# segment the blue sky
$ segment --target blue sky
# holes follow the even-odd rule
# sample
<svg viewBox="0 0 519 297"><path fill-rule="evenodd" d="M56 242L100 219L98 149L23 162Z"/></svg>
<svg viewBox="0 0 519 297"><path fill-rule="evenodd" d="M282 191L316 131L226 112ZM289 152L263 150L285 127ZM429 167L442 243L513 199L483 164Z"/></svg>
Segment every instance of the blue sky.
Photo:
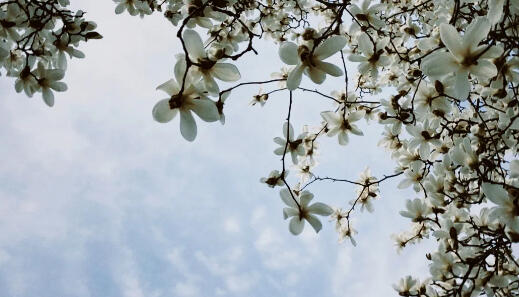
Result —
<svg viewBox="0 0 519 297"><path fill-rule="evenodd" d="M398 296L390 286L407 274L426 275L425 253L431 249L425 245L409 248L398 255L389 236L407 227L407 221L398 215L407 198L415 198L412 192L396 189L397 180L382 184L382 198L376 202L374 214L358 212L355 218L358 247L353 247L347 242L339 244L331 223L324 221L324 229L317 235L308 226L301 236L295 237L288 232L288 223L282 220L282 204L278 193L257 181L274 169L279 169L280 161L272 152L276 147L271 138L280 136L288 102L287 93L271 97L265 107L247 105L259 88L249 87L233 92L226 105L227 125L199 123L199 133L194 143L188 143L180 135L177 119L165 125L152 121L151 108L163 95L155 87L173 76L174 54L180 52L175 29L158 15L144 18L114 15L112 1L82 1L73 3L88 12L88 18L97 22L104 40L90 42L82 47L87 59L71 61L65 80L70 90L57 95L54 108L47 108L38 94L31 99L14 92L13 79L1 77L0 85L0 134L5 143L0 148L3 157L0 169L0 296L12 297L99 296L113 297L265 296ZM338 147L336 139L323 139L318 174L355 179L367 165L377 177L393 171L388 152L376 146L382 128L373 123L364 127L365 136L353 138L349 147ZM260 56L249 56L240 63L243 80L266 79L282 65L272 44L259 44ZM299 130L303 124L317 124L320 120L319 111L333 108L319 98L300 93L294 100L294 126ZM316 200L345 207L354 196L354 188L344 184L327 183L312 187ZM323 90L328 92L342 82L329 80Z"/></svg>

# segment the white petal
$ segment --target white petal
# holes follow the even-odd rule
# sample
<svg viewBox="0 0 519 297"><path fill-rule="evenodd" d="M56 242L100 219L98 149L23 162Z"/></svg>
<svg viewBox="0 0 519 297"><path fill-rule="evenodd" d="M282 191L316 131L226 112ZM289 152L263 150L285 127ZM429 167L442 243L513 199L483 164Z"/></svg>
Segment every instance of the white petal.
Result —
<svg viewBox="0 0 519 297"><path fill-rule="evenodd" d="M300 220L299 217L296 216L291 219L289 225L289 231L294 235L298 235L303 231L304 225L304 220Z"/></svg>
<svg viewBox="0 0 519 297"><path fill-rule="evenodd" d="M23 81L21 79L17 79L15 83L15 89L17 93L20 93L23 89Z"/></svg>
<svg viewBox="0 0 519 297"><path fill-rule="evenodd" d="M81 58L85 58L85 54L81 51L70 47L65 51L72 57Z"/></svg>
<svg viewBox="0 0 519 297"><path fill-rule="evenodd" d="M43 98L44 102L50 107L52 107L54 104L54 96L52 92L49 88L43 88L42 90Z"/></svg>
<svg viewBox="0 0 519 297"><path fill-rule="evenodd" d="M459 66L454 58L450 53L444 52L438 52L433 54L432 54L423 61L420 67L425 74L434 78L440 77L453 72L457 70Z"/></svg>
<svg viewBox="0 0 519 297"><path fill-rule="evenodd" d="M348 55L348 60L352 62L366 62L368 59L366 57L362 55L353 54L349 56Z"/></svg>
<svg viewBox="0 0 519 297"><path fill-rule="evenodd" d="M297 153L298 152L294 151L289 152L291 153L291 159L293 163L293 164L297 165L298 163Z"/></svg>
<svg viewBox="0 0 519 297"><path fill-rule="evenodd" d="M326 77L326 74L322 71L315 67L307 67L307 73L308 75L314 83L318 84L322 84L324 81Z"/></svg>
<svg viewBox="0 0 519 297"><path fill-rule="evenodd" d="M67 85L63 82L53 82L49 84L49 87L56 91L61 92L63 92L67 90Z"/></svg>
<svg viewBox="0 0 519 297"><path fill-rule="evenodd" d="M314 216L309 214L304 218L308 221L315 231L317 234L322 228L322 224L318 218Z"/></svg>
<svg viewBox="0 0 519 297"><path fill-rule="evenodd" d="M355 122L363 118L365 114L365 110L363 110L359 111L353 112L348 115L348 121L351 122Z"/></svg>
<svg viewBox="0 0 519 297"><path fill-rule="evenodd" d="M494 77L497 75L497 69L495 65L495 64L488 60L485 60L479 59L477 65L472 65L469 69L471 73L475 75L481 80L485 82Z"/></svg>
<svg viewBox="0 0 519 297"><path fill-rule="evenodd" d="M186 70L186 65L185 56L183 55L178 55L177 59L178 59L174 67L174 73L177 83L178 81L177 85L183 81ZM186 81L190 76L191 75L186 75Z"/></svg>
<svg viewBox="0 0 519 297"><path fill-rule="evenodd" d="M218 85L212 76L207 74L204 74L203 77L204 86L209 93L215 95L219 93L219 87Z"/></svg>
<svg viewBox="0 0 519 297"><path fill-rule="evenodd" d="M283 124L283 134L286 140L287 139L293 139L294 137L294 132L293 127L292 125L288 123L288 121ZM288 136L287 134L288 132ZM284 146L284 143L283 144Z"/></svg>
<svg viewBox="0 0 519 297"><path fill-rule="evenodd" d="M180 130L182 135L185 139L189 141L193 141L196 137L197 133L197 128L196 123L191 112L189 111L184 110L180 110Z"/></svg>
<svg viewBox="0 0 519 297"><path fill-rule="evenodd" d="M472 49L476 48L481 41L488 35L490 28L490 23L486 17L480 17L474 21L468 26L466 31L463 37L463 42L465 46L470 46L471 50Z"/></svg>
<svg viewBox="0 0 519 297"><path fill-rule="evenodd" d="M299 214L299 213L298 209L292 208L284 208L283 211L283 215L284 219L286 219L290 217L298 216Z"/></svg>
<svg viewBox="0 0 519 297"><path fill-rule="evenodd" d="M355 125L351 125L350 133L351 131L351 133L359 136L363 136L364 135L362 131Z"/></svg>
<svg viewBox="0 0 519 297"><path fill-rule="evenodd" d="M282 155L286 152L285 151L284 146L282 147L280 147L274 150L274 154L277 155L281 156Z"/></svg>
<svg viewBox="0 0 519 297"><path fill-rule="evenodd" d="M283 138L279 137L275 137L274 140L274 142L278 144L279 145L284 147L286 143L286 140Z"/></svg>
<svg viewBox="0 0 519 297"><path fill-rule="evenodd" d="M307 191L305 191L301 193L300 198L300 202L302 206L306 208L309 203L313 198L314 196L311 192Z"/></svg>
<svg viewBox="0 0 519 297"><path fill-rule="evenodd" d="M408 187L412 184L413 184L413 181L411 179L407 179L407 178L403 180L398 184L397 188L402 189L404 189Z"/></svg>
<svg viewBox="0 0 519 297"><path fill-rule="evenodd" d="M504 51L502 47L498 46L494 46L490 47L487 51L487 45L481 45L482 51L486 51L480 56L480 59L493 59L498 57L502 55L503 51Z"/></svg>
<svg viewBox="0 0 519 297"><path fill-rule="evenodd" d="M327 205L323 203L319 202L313 204L309 207L306 209L310 212L319 215L328 216L332 214L333 213L333 209Z"/></svg>
<svg viewBox="0 0 519 297"><path fill-rule="evenodd" d="M116 6L115 11L116 14L120 14L124 11L126 7L126 3L122 2L120 3Z"/></svg>
<svg viewBox="0 0 519 297"><path fill-rule="evenodd" d="M321 44L318 46L314 53L315 57L320 60L323 60L331 56L337 52L344 48L347 42L347 38L343 36L336 35L327 39Z"/></svg>
<svg viewBox="0 0 519 297"><path fill-rule="evenodd" d="M304 68L305 68L302 64L298 65L292 70L288 76L287 81L287 88L290 90L295 90L300 85Z"/></svg>
<svg viewBox="0 0 519 297"><path fill-rule="evenodd" d="M366 33L362 33L358 38L358 40L359 50L364 54L368 56L370 56L374 53L373 44L370 40Z"/></svg>
<svg viewBox="0 0 519 297"><path fill-rule="evenodd" d="M452 54L458 58L462 59L465 53L465 49L462 43L462 39L456 29L452 26L444 23L440 25L440 35L442 41Z"/></svg>
<svg viewBox="0 0 519 297"><path fill-rule="evenodd" d="M481 187L481 189L485 195L488 199L496 204L501 205L503 205L508 198L508 194L501 185L492 184L488 183L483 183Z"/></svg>
<svg viewBox="0 0 519 297"><path fill-rule="evenodd" d="M326 112L321 112L321 115L324 120L329 124L334 126L338 125L343 121L339 118L341 117L334 112L332 111L324 111Z"/></svg>
<svg viewBox="0 0 519 297"><path fill-rule="evenodd" d="M171 96L178 93L180 88L179 87L177 83L174 79L171 79L166 82L158 86L156 89L159 90L163 91L170 96Z"/></svg>
<svg viewBox="0 0 519 297"><path fill-rule="evenodd" d="M63 51L59 51L58 58L58 67L61 69L66 70L67 68L67 61L65 53Z"/></svg>
<svg viewBox="0 0 519 297"><path fill-rule="evenodd" d="M325 72L331 75L336 77L344 75L343 74L343 70L339 67L331 63L319 61L316 61L316 67Z"/></svg>
<svg viewBox="0 0 519 297"><path fill-rule="evenodd" d="M283 202L288 206L297 209L298 207L296 203L292 197L288 189L285 188L280 191L280 196Z"/></svg>
<svg viewBox="0 0 519 297"><path fill-rule="evenodd" d="M53 81L57 81L63 79L65 72L61 69L53 69L47 71L47 78Z"/></svg>
<svg viewBox="0 0 519 297"><path fill-rule="evenodd" d="M183 37L187 51L189 54L190 58L193 58L196 63L198 59L206 57L206 53L204 49L203 43L199 35L196 31L188 29L184 31Z"/></svg>
<svg viewBox="0 0 519 297"><path fill-rule="evenodd" d="M220 118L215 102L212 101L208 99L195 99L197 100L193 100L193 105L192 103L191 109L203 120L207 122L213 122L219 120Z"/></svg>
<svg viewBox="0 0 519 297"><path fill-rule="evenodd" d="M153 108L152 113L153 117L156 121L160 123L164 123L168 122L175 117L175 115L178 113L178 109L171 110L169 104L169 99L163 99L158 102L157 102Z"/></svg>
<svg viewBox="0 0 519 297"><path fill-rule="evenodd" d="M338 135L338 141L340 145L347 145L349 141L349 139L348 135L345 131L341 130L341 131Z"/></svg>
<svg viewBox="0 0 519 297"><path fill-rule="evenodd" d="M298 62L298 48L296 44L292 42L285 42L280 46L279 51L279 55L281 59L285 64L292 65L296 65Z"/></svg>
<svg viewBox="0 0 519 297"><path fill-rule="evenodd" d="M238 69L235 65L228 63L216 63L211 69L212 74L217 78L220 80L228 82L233 82L239 80L241 77L240 73Z"/></svg>

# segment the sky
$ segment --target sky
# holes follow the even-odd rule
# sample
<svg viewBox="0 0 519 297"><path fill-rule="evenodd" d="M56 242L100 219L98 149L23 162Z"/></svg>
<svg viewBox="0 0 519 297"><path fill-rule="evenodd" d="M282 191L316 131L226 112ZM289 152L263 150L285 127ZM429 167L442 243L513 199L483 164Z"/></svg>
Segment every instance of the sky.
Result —
<svg viewBox="0 0 519 297"><path fill-rule="evenodd" d="M82 1L73 2L74 7L88 11L87 19L96 21L103 39L89 42L80 48L86 55L86 59L70 61L65 80L70 90L56 94L55 106L48 109L39 95L29 98L15 92L12 78L0 77L0 136L5 142L0 148L2 159L0 166L0 296L10 297L101 296L107 297L286 296L399 296L390 286L407 274L427 276L425 253L431 251L431 243L414 246L397 253L390 235L408 228L408 221L398 215L406 200L416 198L411 190L397 190L398 180L391 180L381 185L381 198L375 204L375 213L355 213L356 248L347 241L338 244L333 222L323 219L323 229L318 235L307 225L302 235L295 237L288 232L288 221L283 221L279 190L267 187L258 180L280 166L280 158L272 153L276 146L272 139L281 135L288 104L288 93L271 96L265 106L248 106L259 87L244 87L232 93L226 104L226 124L198 122L198 138L191 144L180 136L178 118L167 124L155 123L150 115L153 105L164 96L154 88L173 77L174 55L181 52L175 28L159 15L140 18L114 14L115 5L110 1ZM350 145L341 148L335 138L323 138L316 174L355 179L368 165L376 177L392 173L394 165L388 153L376 145L382 130L376 123L362 126L365 137L352 137ZM259 56L249 55L237 64L242 72L242 82L267 79L283 65L272 42L258 44ZM307 93L297 93L294 100L293 122L297 132L305 124L317 124L322 120L318 112L333 108L329 103ZM323 183L310 187L317 201L344 207L354 198L354 187L339 183ZM328 79L322 89L327 92L341 85L341 81ZM348 65L353 78L354 65ZM307 79L302 84L313 87Z"/></svg>

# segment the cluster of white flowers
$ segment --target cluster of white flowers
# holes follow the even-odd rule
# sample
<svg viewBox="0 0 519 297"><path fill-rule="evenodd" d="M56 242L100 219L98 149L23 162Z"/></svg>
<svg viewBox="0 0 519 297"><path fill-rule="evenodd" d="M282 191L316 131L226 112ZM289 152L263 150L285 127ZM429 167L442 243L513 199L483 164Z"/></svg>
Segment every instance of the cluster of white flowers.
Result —
<svg viewBox="0 0 519 297"><path fill-rule="evenodd" d="M16 78L15 87L17 92L24 92L28 97L32 97L35 93L41 92L45 103L49 106L54 106L54 96L53 91L62 92L67 89L66 83L60 81L64 78L67 67L67 57L83 58L84 54L77 49L80 42L102 38L100 34L94 31L97 25L93 22L84 20L82 11L72 12L66 8L69 4L69 0L42 0L38 1L22 0L0 1L0 76L3 69L7 76Z"/></svg>
<svg viewBox="0 0 519 297"><path fill-rule="evenodd" d="M373 212L375 199L379 197L379 183L391 178L402 178L398 188L412 188L416 193L400 214L410 220L410 229L394 236L398 249L428 238L437 242L437 250L426 257L430 262L430 278L420 281L408 276L394 286L401 296L517 296L519 291L519 261L513 253L512 244L519 242L519 160L515 160L519 147L519 0L427 0L377 1L289 0L285 1L217 0L117 0L116 12L142 16L160 12L178 28L177 34L183 49L174 66L174 78L159 86L168 96L153 107L153 117L160 122L168 122L180 112L180 131L185 140L194 141L197 130L193 112L204 121L225 123L224 107L234 88L255 84L264 87L250 103L264 106L272 93L285 93L288 100L288 115L282 126L282 137L275 137L275 154L281 156L281 166L260 181L271 187L281 186L281 198L286 206L282 212L293 234L301 234L306 220L317 233L323 227L318 216L331 216L341 240L348 238L355 244L352 217L358 208ZM74 48L79 41L98 37L92 22L82 21L82 12L62 18L63 27L53 31L55 24L36 12L41 5L57 8L67 1L19 1L0 4L0 65L8 70L8 75L17 77L16 89L30 95L41 90L47 103L52 104L52 90L61 91L66 87L60 82L66 60L64 53L77 57L82 55ZM395 171L377 179L366 169L357 181L315 175L320 139L337 136L339 144L347 147L350 137L361 137L363 133L358 124L362 121L378 121L383 133L379 144L387 148L396 163ZM221 83L241 80L240 72L233 62L248 54L257 53L254 42L259 39L271 39L279 49L280 69L271 79L259 82L243 82L222 91ZM346 207L331 207L321 202L309 204L314 195L309 190L312 184L323 181L345 182L358 186L355 198ZM304 125L298 134L291 123L292 106L300 103L294 97L301 92L330 101L330 109L319 111L323 121L311 126ZM330 77L344 77L344 83L329 96L317 89ZM346 61L354 63L359 72L352 80L348 77ZM290 156L296 173L289 177L286 156ZM342 60L341 66L326 61L333 56ZM34 7L27 12L20 7ZM303 82L303 74L311 80Z"/></svg>

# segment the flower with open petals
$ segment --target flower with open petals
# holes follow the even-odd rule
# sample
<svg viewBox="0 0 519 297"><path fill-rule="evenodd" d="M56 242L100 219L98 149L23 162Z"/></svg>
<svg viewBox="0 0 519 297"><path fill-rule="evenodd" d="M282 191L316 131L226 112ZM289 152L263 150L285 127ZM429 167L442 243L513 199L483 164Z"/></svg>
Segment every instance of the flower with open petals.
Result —
<svg viewBox="0 0 519 297"><path fill-rule="evenodd" d="M348 133L352 133L359 136L363 135L362 131L353 123L363 118L365 111L359 111L353 112L345 116L340 112L327 111L321 113L322 118L327 122L327 126L328 130L327 135L331 137L338 135L338 140L340 145L347 145L349 140Z"/></svg>
<svg viewBox="0 0 519 297"><path fill-rule="evenodd" d="M44 102L51 108L54 104L54 95L52 90L59 92L63 92L67 90L67 85L63 82L58 81L64 78L65 73L63 69L47 69L40 63L37 68L38 84L41 89L43 97Z"/></svg>
<svg viewBox="0 0 519 297"><path fill-rule="evenodd" d="M187 79L185 83L185 88L180 95L181 88L175 79L171 79L157 87L158 90L162 90L170 97L161 100L154 105L152 113L155 120L161 123L165 123L171 121L180 112L180 130L183 137L188 141L192 141L196 138L197 128L195 120L191 112L195 113L203 120L207 122L213 122L219 120L220 118L216 104L202 93L191 80ZM181 81L183 76L181 73L175 72L177 81Z"/></svg>
<svg viewBox="0 0 519 297"><path fill-rule="evenodd" d="M519 198L511 196L501 185L486 183L482 183L481 189L487 198L491 201L497 205L497 207L491 209L490 216L489 214L490 219L497 219L503 222L515 233L519 233Z"/></svg>
<svg viewBox="0 0 519 297"><path fill-rule="evenodd" d="M342 49L346 45L347 39L343 36L332 36L322 43L313 51L305 45L301 45L298 47L294 42L285 42L280 46L279 53L281 60L288 65L296 65L296 67L290 71L287 80L287 88L290 90L294 90L300 85L303 72L315 83L320 84L325 80L327 74L337 77L343 75L343 71L337 66L331 63L323 62L323 60L333 55Z"/></svg>
<svg viewBox="0 0 519 297"><path fill-rule="evenodd" d="M287 188L280 191L281 200L289 207L283 209L284 219L291 218L289 225L289 229L292 234L297 235L303 231L305 219L312 226L317 233L321 230L322 226L321 221L314 215L328 216L333 213L333 209L327 205L319 202L309 205L310 201L314 198L313 194L308 191L304 191L300 193L295 193L291 194Z"/></svg>
<svg viewBox="0 0 519 297"><path fill-rule="evenodd" d="M203 87L211 94L219 94L219 87L214 78L227 82L233 82L239 80L241 77L240 73L237 67L233 64L214 61L209 58L205 49L201 38L197 32L193 30L188 29L183 32L183 38L190 60L197 65L189 70L188 75L193 76L193 80L202 77ZM184 73L186 68L185 56L183 54L177 56L178 60L175 66L178 72Z"/></svg>
<svg viewBox="0 0 519 297"><path fill-rule="evenodd" d="M348 60L355 62L360 62L358 69L360 74L370 74L374 78L378 78L378 69L389 65L391 61L389 57L385 53L384 49L389 42L389 38L383 38L375 43L371 42L371 41L366 33L362 33L358 39L358 54L353 54L348 57Z"/></svg>
<svg viewBox="0 0 519 297"><path fill-rule="evenodd" d="M378 28L382 27L386 25L384 21L380 20L380 19L377 15L380 11L384 9L384 4L380 3L371 5L372 0L363 0L360 6L352 2L350 9L352 14L357 20L363 24L368 25L370 24Z"/></svg>
<svg viewBox="0 0 519 297"><path fill-rule="evenodd" d="M438 78L454 73L455 86L453 95L460 100L464 100L468 97L471 85L469 82L469 74L476 76L480 81L487 81L491 78L497 75L497 69L491 59L498 57L503 50L498 47L487 45L478 45L482 40L486 38L491 26L489 21L484 17L480 17L469 25L464 35L461 37L456 28L451 25L445 23L440 25L440 32L441 40L447 48L448 52L442 51L432 54L425 59L421 66L424 73L433 78Z"/></svg>
<svg viewBox="0 0 519 297"><path fill-rule="evenodd" d="M306 135L304 132L296 138L294 136L294 130L291 124L285 122L283 126L283 132L284 138L280 137L274 138L274 142L280 146L273 152L277 155L283 155L285 152L285 146L286 148L286 153L290 153L293 163L296 164L298 163L298 156L305 156L305 151L304 147L303 140Z"/></svg>

